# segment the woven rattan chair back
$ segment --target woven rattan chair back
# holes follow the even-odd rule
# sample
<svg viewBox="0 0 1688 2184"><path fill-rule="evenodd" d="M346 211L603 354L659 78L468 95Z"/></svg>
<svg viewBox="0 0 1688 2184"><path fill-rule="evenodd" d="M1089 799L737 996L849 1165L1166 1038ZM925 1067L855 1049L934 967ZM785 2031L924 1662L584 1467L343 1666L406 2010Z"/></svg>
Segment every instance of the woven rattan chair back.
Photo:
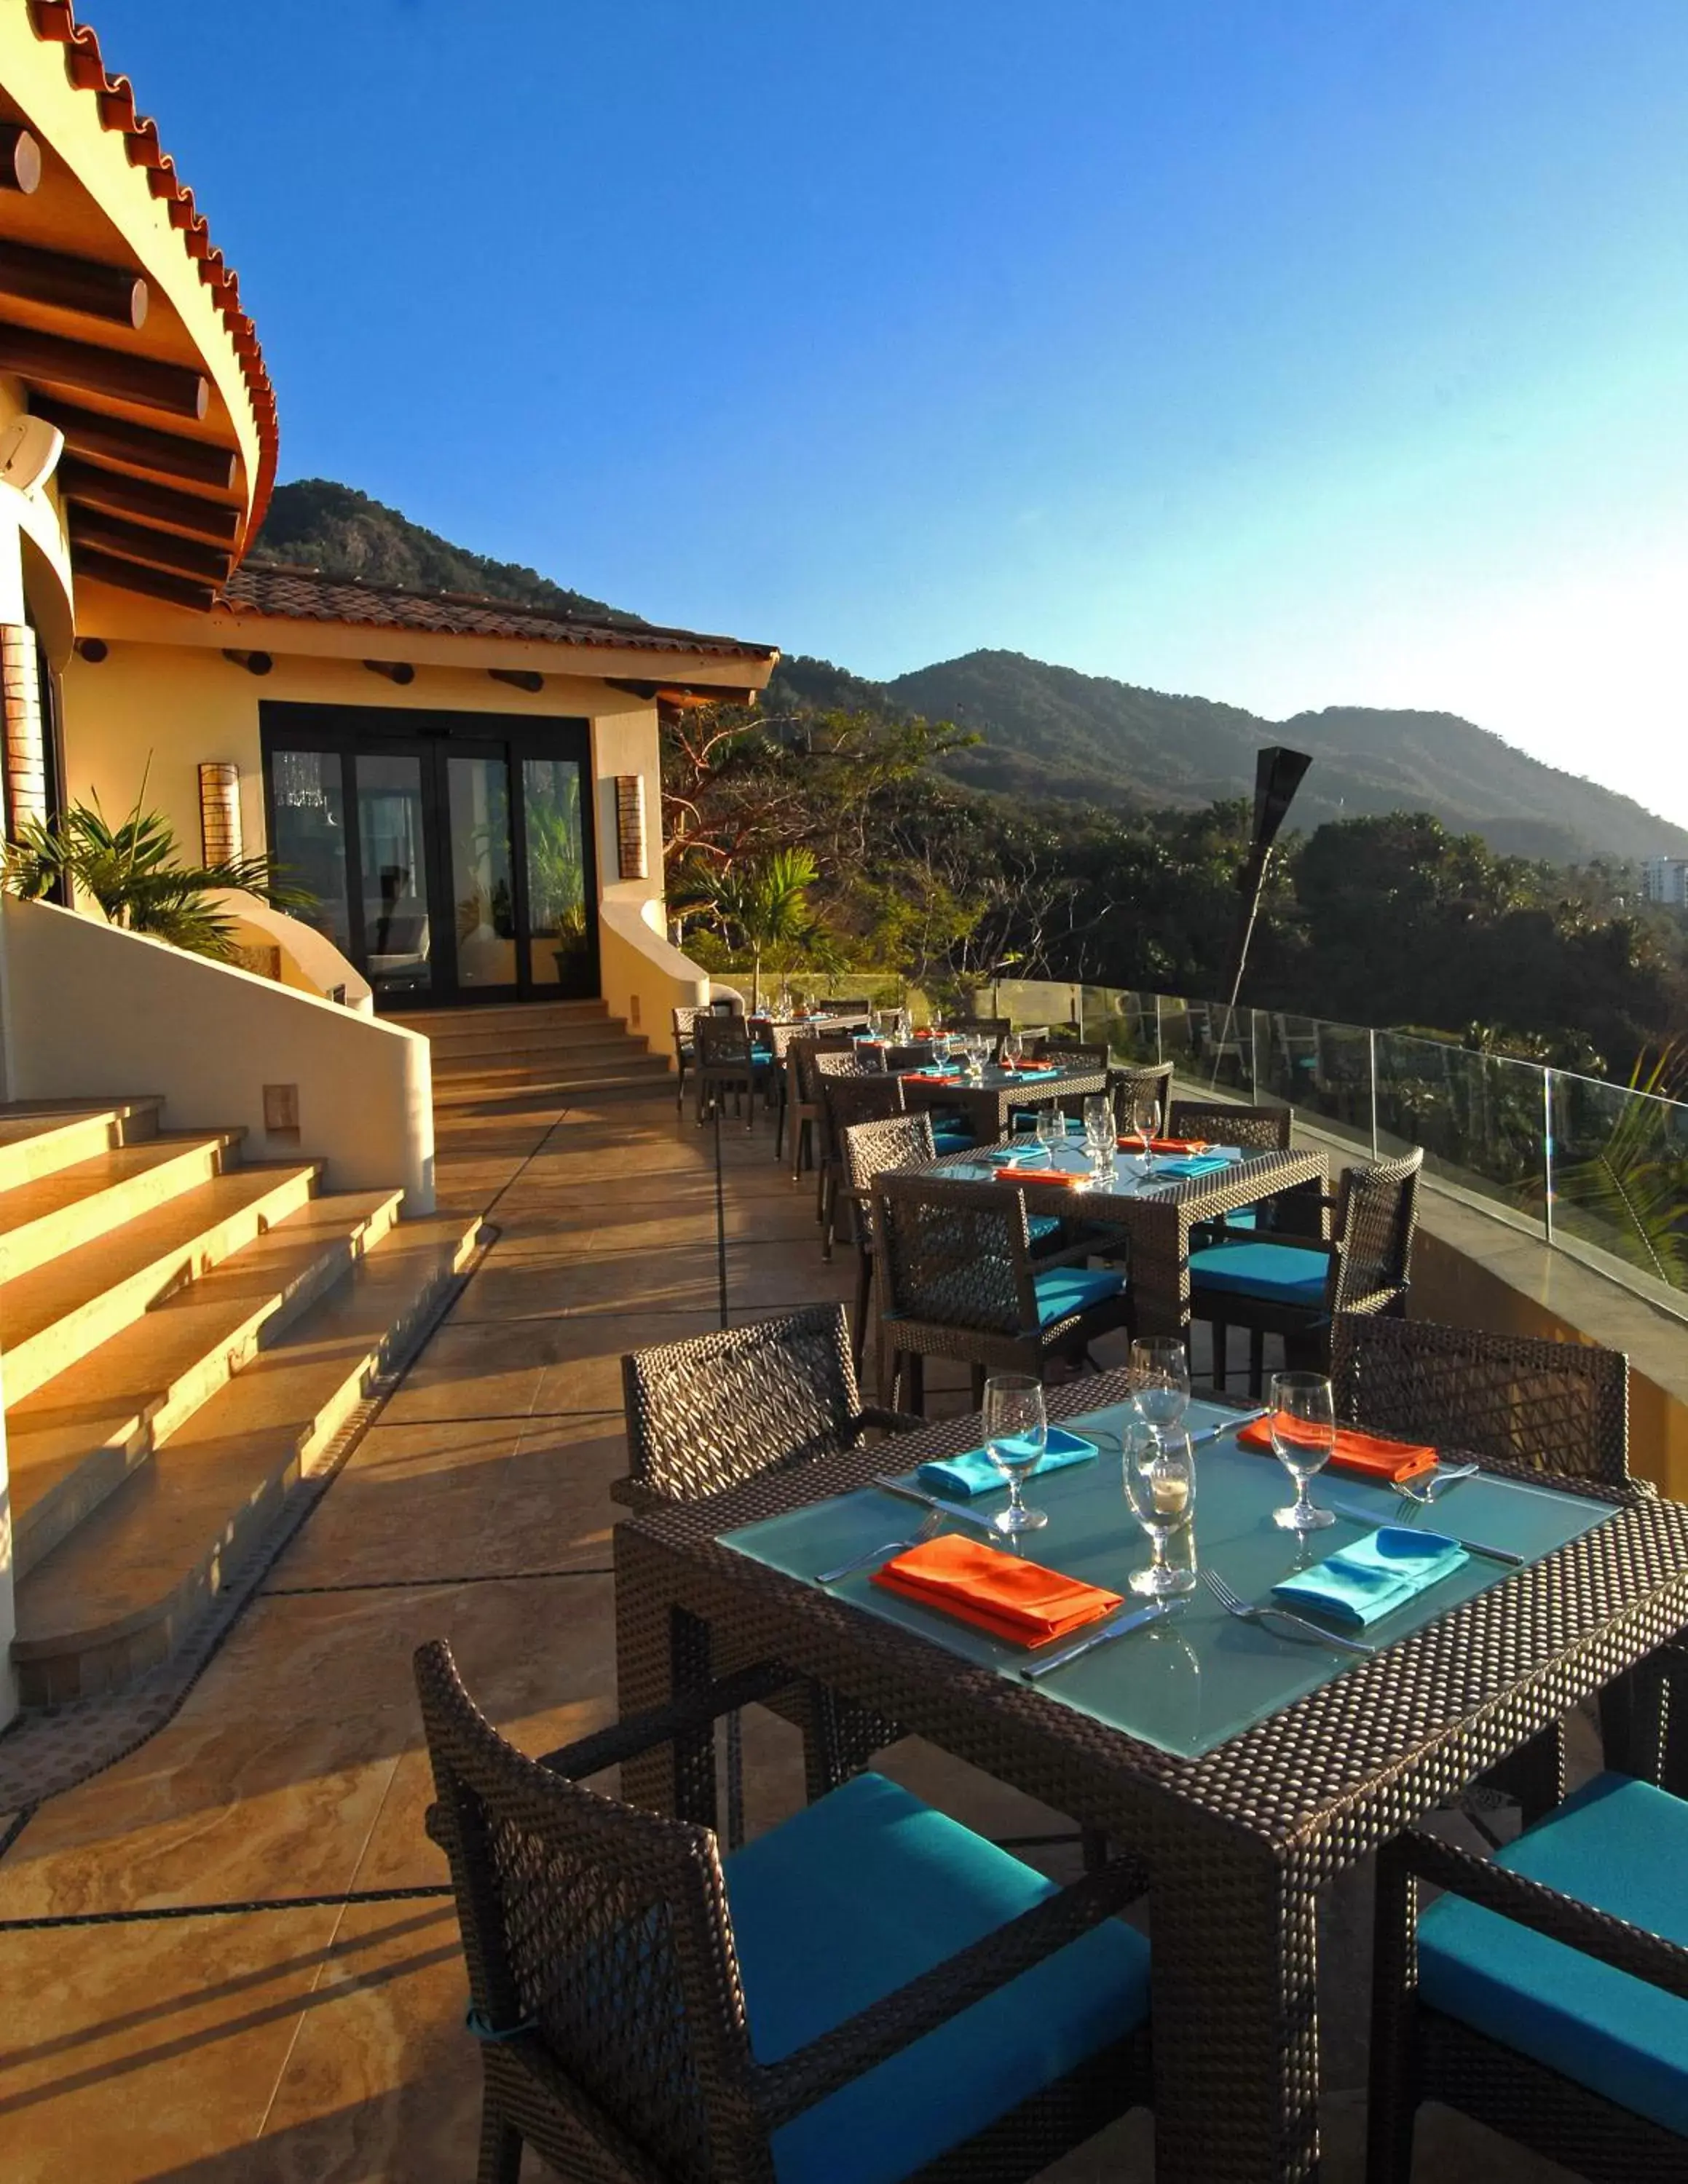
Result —
<svg viewBox="0 0 1688 2184"><path fill-rule="evenodd" d="M1133 1105L1143 1095L1152 1095L1159 1100L1160 1113L1164 1120L1170 1093L1174 1065L1167 1062L1154 1065L1130 1065L1109 1067L1108 1073L1109 1091L1114 1104L1116 1123L1122 1131L1131 1128Z"/></svg>
<svg viewBox="0 0 1688 2184"><path fill-rule="evenodd" d="M695 1018L693 1029L697 1064L700 1069L739 1069L747 1075L752 1067L752 1040L750 1021L742 1016L723 1016L699 1011Z"/></svg>
<svg viewBox="0 0 1688 2184"><path fill-rule="evenodd" d="M931 1165L936 1155L930 1111L895 1113L884 1119L858 1121L842 1127L839 1134L846 1184L855 1196L858 1241L873 1246L873 1190L881 1174Z"/></svg>
<svg viewBox="0 0 1688 2184"><path fill-rule="evenodd" d="M1406 1320L1342 1313L1333 1323L1331 1372L1338 1417L1346 1422L1543 1472L1619 1486L1628 1480L1628 1359L1624 1354L1590 1346Z"/></svg>
<svg viewBox="0 0 1688 2184"><path fill-rule="evenodd" d="M1037 1324L1036 1296L1029 1262L1029 1236L1024 1196L987 1184L947 1183L930 1178L881 1174L875 1187L875 1229L883 1313L936 1325L1010 1336Z"/></svg>
<svg viewBox="0 0 1688 2184"><path fill-rule="evenodd" d="M1167 1110L1167 1134L1171 1138L1234 1145L1248 1151L1287 1150L1291 1147L1294 1116L1292 1109L1210 1104L1197 1101L1173 1100Z"/></svg>
<svg viewBox="0 0 1688 2184"><path fill-rule="evenodd" d="M826 1061L841 1057L821 1056L821 1142L824 1158L841 1162L844 1133L856 1125L901 1116L905 1111L907 1093L901 1079L880 1071L864 1070L859 1074L836 1073L825 1069Z"/></svg>
<svg viewBox="0 0 1688 2184"><path fill-rule="evenodd" d="M846 1056L852 1056L853 1043L848 1032L812 1034L791 1039L786 1050L789 1066L795 1071L797 1098L804 1104L818 1107L819 1100L819 1072L816 1067L817 1057L824 1053Z"/></svg>
<svg viewBox="0 0 1688 2184"><path fill-rule="evenodd" d="M820 1016L847 1019L867 1019L872 1013L872 1004L867 997L854 998L826 998L817 1000L813 1005L815 1012Z"/></svg>
<svg viewBox="0 0 1688 2184"><path fill-rule="evenodd" d="M630 1481L647 1493L678 1502L701 1499L760 1474L788 1468L847 1448L861 1406L843 1306L810 1306L768 1321L637 1351L622 1359Z"/></svg>
<svg viewBox="0 0 1688 2184"><path fill-rule="evenodd" d="M1011 1018L999 1016L970 1016L959 1020L946 1027L952 1031L963 1035L1001 1037L1013 1028Z"/></svg>
<svg viewBox="0 0 1688 2184"><path fill-rule="evenodd" d="M919 1067L931 1061L930 1050L923 1044L890 1045L885 1050L885 1067L889 1071L897 1072Z"/></svg>
<svg viewBox="0 0 1688 2184"><path fill-rule="evenodd" d="M1107 1070L1110 1064L1109 1050L1105 1043L1090 1043L1050 1035L1031 1042L1033 1058L1043 1061L1056 1061L1068 1067Z"/></svg>
<svg viewBox="0 0 1688 2184"><path fill-rule="evenodd" d="M707 1010L697 1006L686 1006L674 1007L671 1011L674 1033L678 1039L688 1039L691 1037L698 1017L710 1013Z"/></svg>
<svg viewBox="0 0 1688 2184"><path fill-rule="evenodd" d="M1335 1243L1327 1302L1332 1312L1398 1313L1405 1307L1417 1219L1417 1188L1424 1155L1419 1147L1407 1154L1346 1170L1339 1195Z"/></svg>
<svg viewBox="0 0 1688 2184"><path fill-rule="evenodd" d="M449 1858L471 1990L472 2026L490 2042L489 2074L513 2124L554 2160L571 2153L566 2173L585 2179L660 2173L699 2184L725 2176L773 2184L765 2135L752 2119L752 2063L717 1844L710 1830L629 1808L551 1771L510 1747L472 1704L442 1641L420 1649L415 1671L437 1797L428 1824ZM519 2052L505 2060L495 2044L515 2037Z"/></svg>

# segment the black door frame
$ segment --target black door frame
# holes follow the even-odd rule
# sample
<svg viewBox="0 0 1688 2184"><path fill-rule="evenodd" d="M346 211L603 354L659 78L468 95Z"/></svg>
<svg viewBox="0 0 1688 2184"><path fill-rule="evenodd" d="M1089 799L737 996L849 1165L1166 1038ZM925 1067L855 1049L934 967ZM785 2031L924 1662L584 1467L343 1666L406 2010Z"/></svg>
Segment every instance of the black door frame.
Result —
<svg viewBox="0 0 1688 2184"><path fill-rule="evenodd" d="M393 1008L401 1011L579 997L532 978L531 957L539 942L529 934L524 760L551 757L574 760L580 766L583 872L591 999L602 994L599 947L595 791L590 720L579 717L267 700L259 705L266 829L271 849L277 840L272 758L275 749L315 750L340 757L349 932L353 959L365 972L368 957L354 760L359 756L416 756L422 795L426 890L429 912L431 984L428 993L394 997ZM514 983L461 987L457 977L456 922L453 909L448 759L495 754L506 762L509 796L511 905L517 937L517 978Z"/></svg>

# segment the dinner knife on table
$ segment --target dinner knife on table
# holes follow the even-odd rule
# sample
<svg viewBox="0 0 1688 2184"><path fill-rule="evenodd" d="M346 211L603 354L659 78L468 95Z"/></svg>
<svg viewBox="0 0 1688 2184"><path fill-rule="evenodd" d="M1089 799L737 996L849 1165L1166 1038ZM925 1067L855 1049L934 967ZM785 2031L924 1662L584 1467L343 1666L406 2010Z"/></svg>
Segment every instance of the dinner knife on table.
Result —
<svg viewBox="0 0 1688 2184"><path fill-rule="evenodd" d="M1453 1540L1468 1552L1515 1568L1526 1567L1532 1557L1515 1551L1480 1542L1445 1531L1441 1535ZM1327 1498L1327 1507L1349 1521L1375 1527L1406 1520L1391 1511L1380 1513L1346 1503L1334 1498ZM1434 1529L1440 1533L1442 1528L1437 1524Z"/></svg>

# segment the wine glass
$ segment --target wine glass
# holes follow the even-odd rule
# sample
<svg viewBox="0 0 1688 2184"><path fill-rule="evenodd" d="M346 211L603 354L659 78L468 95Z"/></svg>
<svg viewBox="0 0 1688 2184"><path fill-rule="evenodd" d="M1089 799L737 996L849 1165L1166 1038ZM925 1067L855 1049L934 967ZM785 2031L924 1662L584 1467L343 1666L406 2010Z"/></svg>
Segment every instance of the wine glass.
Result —
<svg viewBox="0 0 1688 2184"><path fill-rule="evenodd" d="M1300 1534L1329 1525L1334 1522L1333 1513L1313 1505L1307 1494L1311 1479L1328 1462L1336 1440L1331 1380L1322 1375L1300 1371L1273 1374L1269 1390L1271 1435L1274 1451L1296 1485L1296 1500L1293 1505L1273 1511L1274 1523Z"/></svg>
<svg viewBox="0 0 1688 2184"><path fill-rule="evenodd" d="M1046 1525L1047 1514L1027 1507L1021 1498L1024 1481L1035 1469L1046 1451L1048 1429L1043 1387L1039 1379L1023 1374L998 1374L987 1379L984 1394L983 1418L984 1445L990 1461L1007 1478L1010 1502L992 1521L996 1530L1011 1535Z"/></svg>
<svg viewBox="0 0 1688 2184"><path fill-rule="evenodd" d="M1166 1441L1177 1434L1188 1412L1191 1394L1188 1358L1182 1337L1138 1338L1132 1345L1131 1360L1133 1408L1156 1438Z"/></svg>
<svg viewBox="0 0 1688 2184"><path fill-rule="evenodd" d="M1136 1518L1150 1539L1153 1558L1149 1568L1129 1573L1130 1590L1155 1600L1192 1591L1197 1581L1193 1536L1177 1565L1167 1561L1168 1542L1182 1529L1193 1524L1195 1490L1195 1462L1188 1435L1182 1433L1168 1438L1141 1431L1128 1444L1124 1456L1123 1477L1126 1496Z"/></svg>
<svg viewBox="0 0 1688 2184"><path fill-rule="evenodd" d="M1113 1166L1116 1146L1116 1129L1111 1103L1105 1093L1087 1095L1082 1106L1086 1147L1094 1172L1100 1176Z"/></svg>
<svg viewBox="0 0 1688 2184"><path fill-rule="evenodd" d="M1002 1038L1000 1050L1001 1064L1004 1069L1015 1070L1020 1067L1023 1056L1023 1041L1020 1033L1011 1028Z"/></svg>
<svg viewBox="0 0 1688 2184"><path fill-rule="evenodd" d="M1059 1108L1052 1103L1041 1104L1033 1110L1037 1140L1050 1152L1052 1159L1056 1149L1065 1143L1065 1119Z"/></svg>
<svg viewBox="0 0 1688 2184"><path fill-rule="evenodd" d="M1131 1102L1132 1131L1141 1139L1143 1171L1146 1176L1152 1171L1154 1162L1153 1140L1158 1132L1160 1121L1160 1103L1158 1095L1150 1089L1133 1093Z"/></svg>

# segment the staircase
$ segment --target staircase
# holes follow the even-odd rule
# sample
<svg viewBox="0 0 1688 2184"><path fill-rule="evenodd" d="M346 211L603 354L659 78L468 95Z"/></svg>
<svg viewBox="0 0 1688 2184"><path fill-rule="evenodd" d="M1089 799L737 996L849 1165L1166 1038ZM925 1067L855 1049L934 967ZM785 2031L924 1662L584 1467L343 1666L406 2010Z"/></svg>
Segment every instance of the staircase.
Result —
<svg viewBox="0 0 1688 2184"><path fill-rule="evenodd" d="M247 1557L277 1523L303 1479L386 1362L400 1351L467 1255L476 1224L458 1215L398 1224L399 1190L324 1195L319 1162L242 1163L239 1131L165 1132L157 1098L0 1112L0 1374L5 1395L17 1617L14 1655L25 1706L57 1703L117 1690L182 1647Z"/></svg>
<svg viewBox="0 0 1688 2184"><path fill-rule="evenodd" d="M428 1037L432 1050L433 1101L437 1112L468 1109L487 1112L656 1089L669 1076L668 1055L651 1053L647 1041L609 1014L603 1000L462 1007L396 1016L387 1019Z"/></svg>

